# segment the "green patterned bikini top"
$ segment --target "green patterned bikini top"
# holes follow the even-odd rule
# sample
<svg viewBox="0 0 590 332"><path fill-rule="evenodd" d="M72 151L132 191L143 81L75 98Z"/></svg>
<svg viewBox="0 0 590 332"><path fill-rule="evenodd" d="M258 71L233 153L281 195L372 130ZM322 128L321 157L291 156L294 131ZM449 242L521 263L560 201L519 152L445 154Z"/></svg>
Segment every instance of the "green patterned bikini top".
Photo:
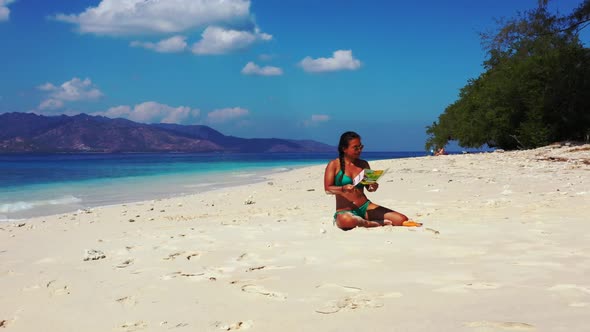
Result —
<svg viewBox="0 0 590 332"><path fill-rule="evenodd" d="M342 186L350 184L353 184L353 179L347 175L345 173L344 175L341 169L336 175L334 185L338 186ZM360 183L355 186L357 187L363 187L364 186Z"/></svg>

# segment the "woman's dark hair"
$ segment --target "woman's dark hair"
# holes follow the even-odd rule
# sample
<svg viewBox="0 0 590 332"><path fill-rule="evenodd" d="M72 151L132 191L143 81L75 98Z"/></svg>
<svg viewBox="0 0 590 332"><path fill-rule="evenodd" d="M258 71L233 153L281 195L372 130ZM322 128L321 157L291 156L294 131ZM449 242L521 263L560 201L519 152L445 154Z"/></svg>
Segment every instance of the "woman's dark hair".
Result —
<svg viewBox="0 0 590 332"><path fill-rule="evenodd" d="M350 140L355 139L360 139L360 135L356 133L351 131L347 131L341 135L338 147L340 165L342 173L341 176L340 180L341 182L344 175L345 169L344 153L344 149L348 148Z"/></svg>

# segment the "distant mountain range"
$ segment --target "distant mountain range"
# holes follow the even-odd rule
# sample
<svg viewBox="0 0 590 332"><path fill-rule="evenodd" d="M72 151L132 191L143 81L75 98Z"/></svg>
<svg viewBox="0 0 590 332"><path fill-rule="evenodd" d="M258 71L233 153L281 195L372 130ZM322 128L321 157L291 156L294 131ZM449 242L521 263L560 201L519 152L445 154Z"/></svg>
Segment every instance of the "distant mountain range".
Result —
<svg viewBox="0 0 590 332"><path fill-rule="evenodd" d="M89 152L111 153L128 152L239 152L243 153L264 152L336 152L336 147L310 140L297 140L273 138L258 138L248 139L224 135L208 126L200 125L156 124L143 124L124 119L111 119L106 117L83 114L72 116L44 116L31 113L0 113L0 153L66 153Z"/></svg>

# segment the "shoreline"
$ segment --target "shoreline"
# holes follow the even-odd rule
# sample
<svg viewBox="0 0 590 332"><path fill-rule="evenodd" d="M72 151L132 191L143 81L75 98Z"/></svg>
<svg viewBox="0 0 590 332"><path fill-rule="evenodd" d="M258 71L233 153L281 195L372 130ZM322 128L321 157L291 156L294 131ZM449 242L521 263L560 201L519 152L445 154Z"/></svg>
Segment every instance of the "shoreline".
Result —
<svg viewBox="0 0 590 332"><path fill-rule="evenodd" d="M0 321L8 331L36 331L49 328L58 331L136 331L147 330L215 331L388 330L435 331L583 331L590 308L590 258L590 224L587 219L590 202L590 145L570 147L562 146L523 151L419 157L372 161L371 168L390 168L377 192L367 194L373 202L395 209L424 224L422 228L388 227L342 231L332 225L335 198L323 192L323 165L310 166L270 175L261 182L172 198L101 207L85 211L0 224L0 283L5 286L0 302Z"/></svg>
<svg viewBox="0 0 590 332"><path fill-rule="evenodd" d="M200 189L208 190L212 187L225 187L261 181L265 174L313 165L323 164L328 156L320 154L322 159L317 159L317 153L313 159L303 153L294 158L294 154L285 153L280 161L254 155L253 159L236 159L236 154L228 160L211 160L209 164L200 159L193 160L194 155L181 155L182 159L188 158L197 167L206 164L205 169L197 172L187 172L187 168L171 161L170 168L178 167L177 171L151 174L141 174L110 178L106 176L80 180L31 183L21 186L8 186L0 191L0 223L21 220L38 216L46 216L114 204L138 202L153 199L176 197L198 193ZM377 152L368 154L368 159L396 155L393 159L406 157L417 152ZM48 168L59 168L63 166L50 163ZM226 162L236 164L228 169ZM254 179L244 180L248 175ZM147 164L147 167L162 167ZM98 174L105 173L98 168ZM18 176L28 176L24 173ZM115 168L121 165L115 164Z"/></svg>
<svg viewBox="0 0 590 332"><path fill-rule="evenodd" d="M0 208L8 209L8 211L0 211L0 224L7 222L24 220L39 217L47 217L58 214L73 213L80 210L92 209L114 205L138 203L145 201L175 198L202 193L218 188L226 188L260 182L264 181L268 174L280 173L307 166L309 165L287 165L281 166L258 167L241 171L234 170L203 174L187 174L183 173L148 176L142 176L137 183L137 177L118 178L109 182L102 180L88 180L84 182L62 183L55 189L50 186L43 189L36 189L34 193L41 196L44 191L62 191L58 197L24 201L16 200L0 204ZM107 197L115 194L128 196L115 201L111 198L107 199L107 203L95 201L99 197ZM18 218L2 218L5 213L19 214L20 211L24 215ZM88 186L94 186L98 183L99 190L83 191ZM132 188L128 193L118 191L118 187L128 187ZM154 192L144 192L154 186L153 182L159 189ZM211 177L216 178L224 177L223 179L212 181ZM186 182L179 182L181 178L186 178ZM165 190L160 189L163 184L167 186ZM24 208L18 209L19 204L24 205ZM39 210L50 210L46 213ZM10 210L12 205L16 210ZM84 201L79 197L85 197Z"/></svg>

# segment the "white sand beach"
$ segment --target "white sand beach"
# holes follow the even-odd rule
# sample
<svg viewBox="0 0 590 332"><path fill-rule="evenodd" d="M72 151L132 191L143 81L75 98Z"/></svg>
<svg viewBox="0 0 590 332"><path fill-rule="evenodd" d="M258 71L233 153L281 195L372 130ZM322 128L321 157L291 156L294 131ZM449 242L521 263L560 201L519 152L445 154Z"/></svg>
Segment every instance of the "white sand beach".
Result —
<svg viewBox="0 0 590 332"><path fill-rule="evenodd" d="M332 224L334 197L323 193L323 166L308 167L273 175L261 183L210 191L190 196L98 208L73 213L0 224L0 330L13 331L365 331L589 331L590 298L590 145L574 146L555 145L534 150L400 159L371 162L372 168L390 168L376 193L366 193L372 201L401 212L425 225L421 228L387 227L341 231Z"/></svg>

